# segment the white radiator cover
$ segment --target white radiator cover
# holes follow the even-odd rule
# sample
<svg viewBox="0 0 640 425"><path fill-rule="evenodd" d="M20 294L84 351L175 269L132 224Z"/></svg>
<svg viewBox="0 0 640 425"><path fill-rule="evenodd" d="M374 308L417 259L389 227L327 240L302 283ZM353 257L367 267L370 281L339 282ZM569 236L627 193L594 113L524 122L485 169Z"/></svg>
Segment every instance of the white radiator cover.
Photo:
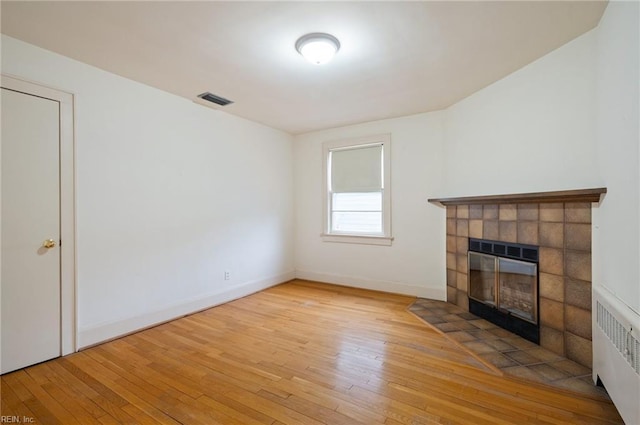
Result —
<svg viewBox="0 0 640 425"><path fill-rule="evenodd" d="M615 405L626 424L631 425L640 424L640 314L632 309L603 286L593 286L593 377L595 382L598 376L603 383Z"/></svg>

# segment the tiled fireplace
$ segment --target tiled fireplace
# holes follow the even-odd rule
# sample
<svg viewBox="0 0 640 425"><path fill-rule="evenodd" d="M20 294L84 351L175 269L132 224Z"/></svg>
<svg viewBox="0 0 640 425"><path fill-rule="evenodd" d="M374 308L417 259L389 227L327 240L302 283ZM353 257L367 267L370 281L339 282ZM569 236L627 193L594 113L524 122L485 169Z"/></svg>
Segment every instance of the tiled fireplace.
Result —
<svg viewBox="0 0 640 425"><path fill-rule="evenodd" d="M469 204L465 204L465 198L457 198L451 203L441 199L429 201L446 204L447 301L468 310L468 255L469 238L473 238L539 246L539 304L540 346L588 367L592 367L591 320L591 199L598 199L605 189L592 189L591 197L563 197L554 195L570 192L550 192L551 198L521 197L507 195L493 200L488 197L469 198ZM512 196L514 203L503 203ZM548 202L557 199L564 202Z"/></svg>

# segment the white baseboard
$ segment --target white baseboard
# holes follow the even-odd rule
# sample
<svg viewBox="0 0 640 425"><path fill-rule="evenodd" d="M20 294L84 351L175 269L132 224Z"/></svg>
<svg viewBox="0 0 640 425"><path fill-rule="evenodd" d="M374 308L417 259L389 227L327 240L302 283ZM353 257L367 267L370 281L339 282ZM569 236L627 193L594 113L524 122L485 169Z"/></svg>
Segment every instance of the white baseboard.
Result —
<svg viewBox="0 0 640 425"><path fill-rule="evenodd" d="M359 288L413 296L444 301L446 300L446 287L441 288L425 287L405 284L397 282L378 280L367 278L343 275L332 274L302 270L296 270L295 274L296 278L341 285Z"/></svg>
<svg viewBox="0 0 640 425"><path fill-rule="evenodd" d="M181 302L143 315L115 321L79 330L77 345L78 349L86 348L147 328L225 303L244 297L295 278L294 271L263 279L247 282L223 292L209 294Z"/></svg>

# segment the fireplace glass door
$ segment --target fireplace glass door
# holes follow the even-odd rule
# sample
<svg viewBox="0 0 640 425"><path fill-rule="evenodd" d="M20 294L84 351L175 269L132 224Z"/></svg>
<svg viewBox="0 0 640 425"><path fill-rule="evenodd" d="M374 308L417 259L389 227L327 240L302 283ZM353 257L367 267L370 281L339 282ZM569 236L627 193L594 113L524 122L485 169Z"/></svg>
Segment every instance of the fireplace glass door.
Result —
<svg viewBox="0 0 640 425"><path fill-rule="evenodd" d="M469 251L468 256L468 294L470 298L527 321L536 324L538 320L537 301L537 264Z"/></svg>
<svg viewBox="0 0 640 425"><path fill-rule="evenodd" d="M498 258L499 282L499 308L533 323L537 323L537 264L502 258Z"/></svg>
<svg viewBox="0 0 640 425"><path fill-rule="evenodd" d="M468 258L469 278L469 284L468 291L470 297L476 300L495 307L497 305L496 294L496 257L494 256L473 252L469 252Z"/></svg>

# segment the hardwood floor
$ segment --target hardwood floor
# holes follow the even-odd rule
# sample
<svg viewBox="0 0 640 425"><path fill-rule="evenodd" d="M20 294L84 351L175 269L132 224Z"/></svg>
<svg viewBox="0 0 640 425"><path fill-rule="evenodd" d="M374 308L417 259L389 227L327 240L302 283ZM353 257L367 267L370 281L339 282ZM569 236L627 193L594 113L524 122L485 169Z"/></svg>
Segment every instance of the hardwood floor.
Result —
<svg viewBox="0 0 640 425"><path fill-rule="evenodd" d="M33 417L38 424L271 424L447 424L591 424L622 423L611 402L505 377L488 368L406 310L414 298L301 281L296 281L71 355L1 376L2 415Z"/></svg>

